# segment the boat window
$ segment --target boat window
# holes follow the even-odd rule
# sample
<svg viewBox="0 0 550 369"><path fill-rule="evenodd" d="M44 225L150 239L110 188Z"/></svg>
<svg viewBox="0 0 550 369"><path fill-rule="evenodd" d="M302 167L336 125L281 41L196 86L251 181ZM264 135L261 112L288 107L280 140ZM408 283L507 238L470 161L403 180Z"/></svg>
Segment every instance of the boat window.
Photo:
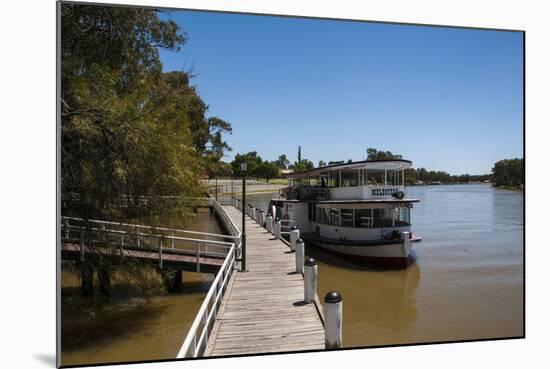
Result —
<svg viewBox="0 0 550 369"><path fill-rule="evenodd" d="M407 207L399 207L398 217L396 221L396 226L410 226L410 209Z"/></svg>
<svg viewBox="0 0 550 369"><path fill-rule="evenodd" d="M315 207L313 212L314 220L318 223L339 226L349 227L370 228L385 228L410 226L410 209L406 207L367 209L346 209L324 208Z"/></svg>
<svg viewBox="0 0 550 369"><path fill-rule="evenodd" d="M340 187L339 176L339 171L337 171L335 170L328 173L329 179L328 187Z"/></svg>
<svg viewBox="0 0 550 369"><path fill-rule="evenodd" d="M316 208L314 203L309 203L308 206L308 220L311 221L315 221L316 211L315 207Z"/></svg>
<svg viewBox="0 0 550 369"><path fill-rule="evenodd" d="M330 220L329 213L329 209L325 208L321 208L317 207L316 210L316 220L318 223L325 224L329 224L329 218Z"/></svg>
<svg viewBox="0 0 550 369"><path fill-rule="evenodd" d="M368 184L371 185L377 186L384 185L385 181L385 171L381 170L369 170L367 174L368 178Z"/></svg>
<svg viewBox="0 0 550 369"><path fill-rule="evenodd" d="M345 170L347 171L342 170L341 173L341 180L342 182L341 187L345 187L358 186L359 184L359 175L357 170Z"/></svg>
<svg viewBox="0 0 550 369"><path fill-rule="evenodd" d="M373 227L373 209L356 209L355 212L355 226L358 227L364 227L369 228Z"/></svg>
<svg viewBox="0 0 550 369"><path fill-rule="evenodd" d="M341 224L340 209L332 209L331 207L330 212L330 224L333 225L340 226Z"/></svg>
<svg viewBox="0 0 550 369"><path fill-rule="evenodd" d="M354 223L353 216L353 209L341 209L340 213L341 219L341 225L347 227L353 227Z"/></svg>

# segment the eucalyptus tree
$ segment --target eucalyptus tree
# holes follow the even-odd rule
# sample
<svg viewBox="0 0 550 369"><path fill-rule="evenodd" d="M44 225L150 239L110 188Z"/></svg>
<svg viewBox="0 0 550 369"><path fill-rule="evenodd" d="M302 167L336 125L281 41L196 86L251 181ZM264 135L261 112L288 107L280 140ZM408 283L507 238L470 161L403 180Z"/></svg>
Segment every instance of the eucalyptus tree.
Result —
<svg viewBox="0 0 550 369"><path fill-rule="evenodd" d="M188 37L174 21L160 19L158 10L127 7L111 7L63 3L62 7L61 26L61 174L62 214L103 218L123 218L148 215L166 210L161 198L189 199L200 194L199 179L211 163L216 163L230 147L223 139L223 133L231 133L231 125L217 117L207 117L208 107L191 84L189 74L184 72L163 73L159 53L160 48L178 51L185 45ZM183 200L168 207L186 214L189 209L189 204Z"/></svg>

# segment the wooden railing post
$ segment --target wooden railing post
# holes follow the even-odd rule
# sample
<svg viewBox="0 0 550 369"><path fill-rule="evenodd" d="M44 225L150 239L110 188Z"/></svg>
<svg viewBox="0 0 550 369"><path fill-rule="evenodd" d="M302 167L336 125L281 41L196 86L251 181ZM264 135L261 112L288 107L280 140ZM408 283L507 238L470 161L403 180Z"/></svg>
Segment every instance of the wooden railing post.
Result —
<svg viewBox="0 0 550 369"><path fill-rule="evenodd" d="M65 238L68 240L70 237L70 233L68 232L70 232L69 228L70 228L69 222L66 218L65 221Z"/></svg>
<svg viewBox="0 0 550 369"><path fill-rule="evenodd" d="M136 227L137 233L137 246L139 247L141 246L140 239L140 227L138 227L140 226Z"/></svg>
<svg viewBox="0 0 550 369"><path fill-rule="evenodd" d="M123 250L124 246L124 235L121 235L120 247L119 248L121 257L122 256L124 256Z"/></svg>
<svg viewBox="0 0 550 369"><path fill-rule="evenodd" d="M175 233L173 230L172 235L171 244L171 248L174 249L174 241Z"/></svg>
<svg viewBox="0 0 550 369"><path fill-rule="evenodd" d="M162 238L159 238L159 269L163 270L162 269L163 267L162 250L162 244L163 246Z"/></svg>
<svg viewBox="0 0 550 369"><path fill-rule="evenodd" d="M196 243L196 272L200 272L200 245L198 241Z"/></svg>
<svg viewBox="0 0 550 369"><path fill-rule="evenodd" d="M81 226L80 231L80 247L81 261L84 261L85 257L85 243L84 238L85 232L83 228Z"/></svg>

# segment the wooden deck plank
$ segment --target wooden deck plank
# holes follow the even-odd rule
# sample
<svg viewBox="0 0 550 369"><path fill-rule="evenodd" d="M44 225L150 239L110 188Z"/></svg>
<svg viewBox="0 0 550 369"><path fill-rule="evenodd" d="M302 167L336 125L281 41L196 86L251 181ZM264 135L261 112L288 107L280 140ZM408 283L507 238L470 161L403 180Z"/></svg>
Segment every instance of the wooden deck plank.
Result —
<svg viewBox="0 0 550 369"><path fill-rule="evenodd" d="M295 257L286 244L278 240L248 217L246 217L247 249L247 273L238 272L223 302L224 307L216 317L216 331L211 335L205 354L211 356L324 349L324 329L316 308L313 304L303 304L303 295L304 283L302 275L295 273ZM232 206L223 207L235 224L241 225L241 212Z"/></svg>

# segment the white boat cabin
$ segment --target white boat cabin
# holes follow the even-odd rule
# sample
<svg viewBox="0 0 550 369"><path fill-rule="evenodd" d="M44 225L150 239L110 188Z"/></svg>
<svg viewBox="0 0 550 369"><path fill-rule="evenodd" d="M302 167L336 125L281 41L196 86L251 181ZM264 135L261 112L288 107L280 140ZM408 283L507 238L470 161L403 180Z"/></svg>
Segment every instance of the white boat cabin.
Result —
<svg viewBox="0 0 550 369"><path fill-rule="evenodd" d="M410 210L417 199L404 199L405 170L413 164L406 160L381 160L379 161L364 161L326 166L288 175L289 186L282 191L282 198L271 202L278 218L292 220L299 229L308 232L314 232L319 236L345 240L379 239L386 237L394 231L410 231Z"/></svg>

